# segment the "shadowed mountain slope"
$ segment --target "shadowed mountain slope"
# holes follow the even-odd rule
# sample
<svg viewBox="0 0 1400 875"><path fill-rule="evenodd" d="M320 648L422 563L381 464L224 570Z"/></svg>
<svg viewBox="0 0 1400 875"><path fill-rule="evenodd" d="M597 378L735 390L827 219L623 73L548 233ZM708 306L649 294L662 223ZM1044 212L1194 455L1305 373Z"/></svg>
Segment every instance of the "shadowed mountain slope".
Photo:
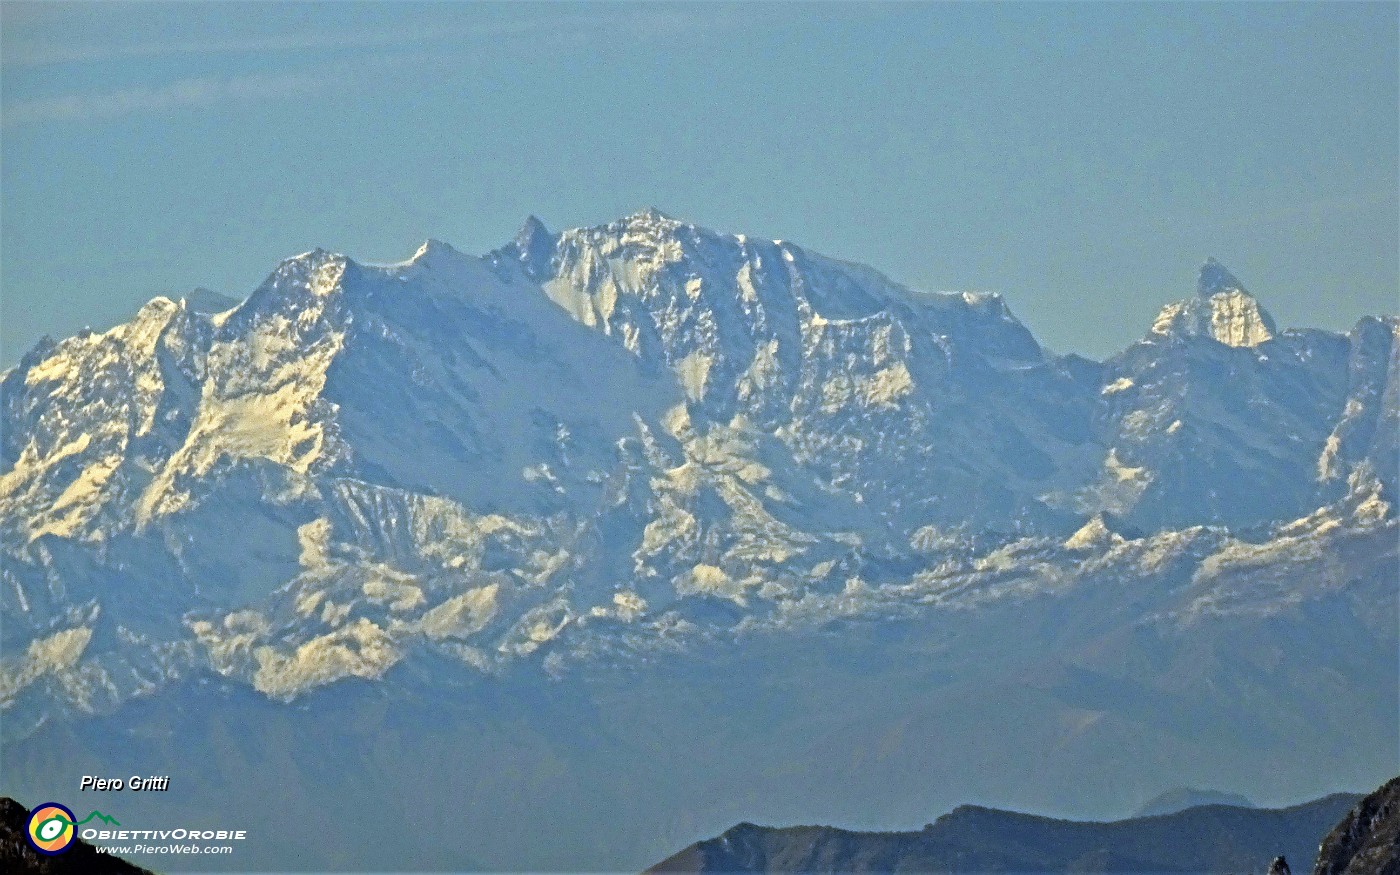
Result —
<svg viewBox="0 0 1400 875"><path fill-rule="evenodd" d="M692 846L652 868L651 872L733 873L980 872L1192 872L1262 871L1278 853L1302 860L1312 855L1320 836L1358 797L1341 794L1278 810L1211 805L1192 808L1172 814L1103 823L1075 822L972 806L962 806L915 833L859 833L827 827L766 828L742 823L718 837Z"/></svg>

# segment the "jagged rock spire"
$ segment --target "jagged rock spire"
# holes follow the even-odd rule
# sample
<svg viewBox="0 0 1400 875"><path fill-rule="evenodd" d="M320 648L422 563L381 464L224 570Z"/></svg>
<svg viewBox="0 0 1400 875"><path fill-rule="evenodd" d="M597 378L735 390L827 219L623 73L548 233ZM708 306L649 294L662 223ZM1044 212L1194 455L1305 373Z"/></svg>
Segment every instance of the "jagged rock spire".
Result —
<svg viewBox="0 0 1400 875"><path fill-rule="evenodd" d="M1197 287L1198 295L1203 298L1208 298L1218 293L1235 291L1247 293L1240 281L1222 264L1213 257L1209 257L1199 270Z"/></svg>
<svg viewBox="0 0 1400 875"><path fill-rule="evenodd" d="M1228 270L1214 258L1209 258L1200 269L1196 297L1167 305L1160 312L1151 329L1153 334L1169 337L1209 337L1225 345L1237 347L1253 347L1271 339L1278 332L1271 316Z"/></svg>

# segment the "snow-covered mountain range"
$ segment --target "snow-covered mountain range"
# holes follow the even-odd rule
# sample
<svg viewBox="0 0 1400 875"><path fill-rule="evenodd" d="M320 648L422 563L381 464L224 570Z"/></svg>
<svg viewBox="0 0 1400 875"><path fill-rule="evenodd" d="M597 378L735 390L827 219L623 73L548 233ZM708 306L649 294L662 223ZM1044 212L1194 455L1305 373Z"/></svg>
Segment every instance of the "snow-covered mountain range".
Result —
<svg viewBox="0 0 1400 875"><path fill-rule="evenodd" d="M180 302L158 297L118 328L40 344L3 376L0 446L0 704L12 743L53 724L93 719L206 679L286 704L355 679L392 684L405 673L486 681L527 671L556 686L596 670L780 639L829 649L841 624L937 624L993 616L978 640L1018 659L987 675L1026 689L1077 690L1076 713L1128 713L1121 696L1105 704L1101 681L1224 700L1256 688L1279 736L1347 746L1360 709L1367 727L1394 727L1395 660L1322 656L1338 634L1366 654L1394 652L1397 576L1395 500L1400 439L1400 319L1368 316L1346 334L1280 327L1234 276L1211 259L1190 297L1166 305L1138 342L1104 363L1046 352L997 295L924 293L790 243L719 234L648 210L607 225L553 233L532 217L512 242L480 258L429 240L405 263L373 266L318 249L286 260L242 303L201 290ZM1237 667L1223 653L1247 646L1261 674L1230 694L1218 687ZM1345 714L1295 727L1313 702L1331 702ZM1343 771L1373 785L1372 755L1355 754ZM1285 626L1302 636L1263 644Z"/></svg>

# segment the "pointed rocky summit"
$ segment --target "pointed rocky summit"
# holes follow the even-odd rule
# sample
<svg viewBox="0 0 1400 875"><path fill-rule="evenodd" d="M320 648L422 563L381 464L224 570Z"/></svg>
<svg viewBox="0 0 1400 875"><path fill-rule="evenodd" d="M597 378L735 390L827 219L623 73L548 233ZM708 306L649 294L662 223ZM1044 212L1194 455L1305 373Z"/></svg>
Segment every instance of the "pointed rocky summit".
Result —
<svg viewBox="0 0 1400 875"><path fill-rule="evenodd" d="M1152 333L1168 337L1208 337L1220 343L1235 347L1253 347L1272 339L1278 330L1271 316L1227 269L1213 258L1209 258L1199 271L1196 297L1167 305L1161 310L1152 327Z"/></svg>
<svg viewBox="0 0 1400 875"><path fill-rule="evenodd" d="M1209 257L1199 270L1197 287L1198 295L1203 298L1208 298L1218 293L1235 292L1247 292L1239 280L1222 264L1213 257Z"/></svg>

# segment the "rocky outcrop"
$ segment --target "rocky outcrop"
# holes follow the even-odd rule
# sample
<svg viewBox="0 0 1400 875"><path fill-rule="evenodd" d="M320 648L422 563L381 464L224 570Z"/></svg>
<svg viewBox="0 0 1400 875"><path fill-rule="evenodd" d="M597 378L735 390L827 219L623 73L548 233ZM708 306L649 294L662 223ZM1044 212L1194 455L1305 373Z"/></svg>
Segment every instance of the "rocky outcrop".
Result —
<svg viewBox="0 0 1400 875"><path fill-rule="evenodd" d="M13 875L141 875L150 873L117 857L100 853L92 846L79 838L68 850L58 855L48 856L39 855L24 837L30 810L9 797L0 797L0 871Z"/></svg>
<svg viewBox="0 0 1400 875"><path fill-rule="evenodd" d="M1400 777L1396 777L1360 801L1326 837L1321 846L1313 875L1400 875Z"/></svg>

